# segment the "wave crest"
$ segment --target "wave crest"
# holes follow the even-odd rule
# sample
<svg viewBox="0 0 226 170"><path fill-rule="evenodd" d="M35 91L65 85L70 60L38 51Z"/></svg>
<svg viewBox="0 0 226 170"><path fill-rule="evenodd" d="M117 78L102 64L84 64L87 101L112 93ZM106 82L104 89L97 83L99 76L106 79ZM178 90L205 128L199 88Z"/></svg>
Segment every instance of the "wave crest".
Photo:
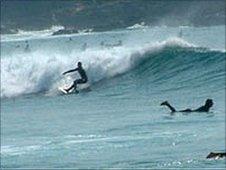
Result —
<svg viewBox="0 0 226 170"><path fill-rule="evenodd" d="M89 78L89 83L97 82L103 79L112 77L126 72L135 67L145 67L141 64L157 56L159 65L167 64L167 58L164 59L160 56L170 56L172 62L172 56L175 61L178 56L177 52L181 50L183 55L189 51L189 55L195 55L197 51L210 53L209 49L198 48L179 38L174 38L161 42L157 42L154 44L147 44L141 47L124 47L124 46L106 49L87 49L86 51L78 52L74 51L69 55L61 56L63 55L56 52L51 54L47 51L34 51L29 54L18 54L8 58L4 58L0 61L2 66L1 73L2 80L1 87L1 97L11 97L25 94L49 91L57 89L57 86L70 83L73 80L69 80L61 75L61 73L75 67L77 61L81 61L83 64ZM79 75L75 74L71 74L71 79L74 79Z"/></svg>

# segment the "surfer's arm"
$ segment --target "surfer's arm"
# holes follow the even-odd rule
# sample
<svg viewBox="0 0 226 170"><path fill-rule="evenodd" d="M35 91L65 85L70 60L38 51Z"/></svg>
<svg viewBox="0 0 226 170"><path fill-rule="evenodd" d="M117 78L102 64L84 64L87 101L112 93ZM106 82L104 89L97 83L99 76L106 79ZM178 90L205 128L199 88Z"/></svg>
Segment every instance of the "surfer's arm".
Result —
<svg viewBox="0 0 226 170"><path fill-rule="evenodd" d="M165 105L168 107L170 108L168 109L170 109L172 113L177 111L176 110L176 109L167 102L169 101L166 101L160 104L162 105L160 106Z"/></svg>
<svg viewBox="0 0 226 170"><path fill-rule="evenodd" d="M77 71L79 69L75 68L77 69L73 69L65 72L62 74L64 75L71 72Z"/></svg>

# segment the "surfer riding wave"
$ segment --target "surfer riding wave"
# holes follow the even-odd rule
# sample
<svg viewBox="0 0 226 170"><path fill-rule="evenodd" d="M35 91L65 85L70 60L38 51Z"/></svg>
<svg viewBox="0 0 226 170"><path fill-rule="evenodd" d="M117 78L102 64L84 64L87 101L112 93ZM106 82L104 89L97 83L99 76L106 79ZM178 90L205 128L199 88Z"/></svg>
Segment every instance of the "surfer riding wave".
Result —
<svg viewBox="0 0 226 170"><path fill-rule="evenodd" d="M78 92L76 88L77 88L77 84L83 84L87 82L88 80L88 78L85 71L82 66L82 63L80 62L77 63L77 68L64 72L63 75L67 74L68 73L75 72L73 71L78 71L78 74L79 72L81 78L74 81L74 82L71 87L67 88L69 89L64 89L67 93L72 89L74 88L75 92Z"/></svg>

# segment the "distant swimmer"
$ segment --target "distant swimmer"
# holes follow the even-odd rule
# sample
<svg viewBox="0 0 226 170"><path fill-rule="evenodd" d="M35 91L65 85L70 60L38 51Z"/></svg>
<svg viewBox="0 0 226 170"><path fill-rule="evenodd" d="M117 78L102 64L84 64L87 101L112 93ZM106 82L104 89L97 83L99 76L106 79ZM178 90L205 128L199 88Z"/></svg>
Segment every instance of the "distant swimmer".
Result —
<svg viewBox="0 0 226 170"><path fill-rule="evenodd" d="M73 87L75 91L78 92L76 89L77 88L77 84L83 84L87 82L88 80L86 73L82 66L82 63L80 62L77 63L77 68L64 72L63 75L64 75L71 72L78 71L78 72L80 75L81 79L79 79L75 80L72 86L67 89L64 90L67 92L69 92Z"/></svg>
<svg viewBox="0 0 226 170"><path fill-rule="evenodd" d="M182 29L180 29L179 36L181 39L183 35Z"/></svg>
<svg viewBox="0 0 226 170"><path fill-rule="evenodd" d="M170 112L209 112L209 110L213 105L213 100L211 99L207 99L204 106L202 106L194 110L190 109L188 109L177 111L174 107L170 105L168 101L166 101L162 103L161 102L161 106L165 105L166 106L172 111Z"/></svg>
<svg viewBox="0 0 226 170"><path fill-rule="evenodd" d="M82 49L84 52L87 48L87 43L84 43L82 47Z"/></svg>
<svg viewBox="0 0 226 170"><path fill-rule="evenodd" d="M105 44L106 47L115 47L122 46L122 41L120 40L119 39L118 43L114 44Z"/></svg>
<svg viewBox="0 0 226 170"><path fill-rule="evenodd" d="M213 153L215 152L210 152L207 156L206 158L208 159L213 158L215 159L220 158L226 157L226 152L217 152Z"/></svg>
<svg viewBox="0 0 226 170"><path fill-rule="evenodd" d="M122 41L120 40L119 39L118 44L114 45L117 46L122 46Z"/></svg>
<svg viewBox="0 0 226 170"><path fill-rule="evenodd" d="M26 45L25 47L25 51L30 51L29 45L28 41L25 41Z"/></svg>
<svg viewBox="0 0 226 170"><path fill-rule="evenodd" d="M100 45L103 46L104 46L104 41L101 41Z"/></svg>

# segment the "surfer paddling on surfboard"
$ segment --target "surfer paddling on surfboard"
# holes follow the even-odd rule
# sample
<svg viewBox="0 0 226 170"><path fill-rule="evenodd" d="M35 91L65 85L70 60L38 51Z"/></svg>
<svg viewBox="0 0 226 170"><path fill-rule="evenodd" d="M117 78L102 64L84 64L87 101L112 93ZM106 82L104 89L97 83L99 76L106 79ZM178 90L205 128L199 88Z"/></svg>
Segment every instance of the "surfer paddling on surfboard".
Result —
<svg viewBox="0 0 226 170"><path fill-rule="evenodd" d="M77 85L78 84L83 84L87 82L88 80L86 73L82 66L82 63L80 62L77 63L77 68L64 72L63 75L67 74L68 73L75 72L73 71L78 71L78 74L79 72L81 78L74 81L74 82L71 87L67 88L69 89L63 89L68 93L73 87L76 93L78 93L77 89L76 91Z"/></svg>
<svg viewBox="0 0 226 170"><path fill-rule="evenodd" d="M213 105L213 100L211 99L207 99L205 103L206 104L202 106L197 109L193 110L192 109L188 109L177 111L174 107L170 105L168 101L166 101L162 103L161 102L161 106L165 105L166 106L170 109L172 113L175 112L209 112L209 110Z"/></svg>

